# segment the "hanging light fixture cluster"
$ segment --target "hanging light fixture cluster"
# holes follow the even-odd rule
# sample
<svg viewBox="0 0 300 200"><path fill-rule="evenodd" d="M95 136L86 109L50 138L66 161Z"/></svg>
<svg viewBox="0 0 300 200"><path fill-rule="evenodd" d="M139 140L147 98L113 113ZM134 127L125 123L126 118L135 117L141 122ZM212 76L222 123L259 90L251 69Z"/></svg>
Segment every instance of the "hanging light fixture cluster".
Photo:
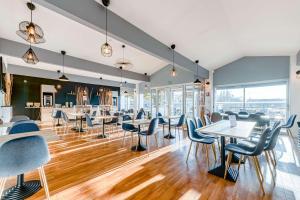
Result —
<svg viewBox="0 0 300 200"><path fill-rule="evenodd" d="M43 43L45 42L44 35L42 28L38 25L32 22L32 13L34 9L35 11L35 6L31 1L26 4L30 11L30 22L28 21L23 21L19 23L19 29L20 30L16 31L16 34L29 43L30 43L30 47L22 57L23 60L27 63L31 64L35 64L39 62L39 61L36 55L31 46L31 44L38 44Z"/></svg>
<svg viewBox="0 0 300 200"><path fill-rule="evenodd" d="M64 58L66 54L66 52L65 51L61 51L62 57L62 68L63 66L62 76L59 77L59 80L62 81L66 82L70 80L65 76L64 69Z"/></svg>
<svg viewBox="0 0 300 200"><path fill-rule="evenodd" d="M107 9L110 3L110 0L102 0L102 3L105 7L106 23L106 31L105 29L106 33L105 32L106 36L106 41L101 47L101 54L105 57L111 57L113 52L112 48L108 42L107 39L107 32L108 16L108 9Z"/></svg>
<svg viewBox="0 0 300 200"><path fill-rule="evenodd" d="M174 50L176 46L174 45L176 44L172 44L171 46L172 52L172 65L171 76L174 77L176 76L176 72L174 63L175 55L175 50Z"/></svg>

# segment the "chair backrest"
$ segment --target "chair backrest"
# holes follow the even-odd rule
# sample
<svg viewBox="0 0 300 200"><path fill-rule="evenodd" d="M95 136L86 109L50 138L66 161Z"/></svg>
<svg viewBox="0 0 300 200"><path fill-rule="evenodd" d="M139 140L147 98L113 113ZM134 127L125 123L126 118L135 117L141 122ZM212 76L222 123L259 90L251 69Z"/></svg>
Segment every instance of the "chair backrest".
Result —
<svg viewBox="0 0 300 200"><path fill-rule="evenodd" d="M158 118L153 118L150 122L147 133L147 135L151 135L155 133L158 127Z"/></svg>
<svg viewBox="0 0 300 200"><path fill-rule="evenodd" d="M206 115L204 115L205 125L210 125L211 123L211 121L208 115L204 114Z"/></svg>
<svg viewBox="0 0 300 200"><path fill-rule="evenodd" d="M45 140L42 136L28 136L30 137L25 137L13 139L6 142L0 145L0 177L5 177L14 176L28 172L33 170L47 163L50 159L50 155L47 144Z"/></svg>
<svg viewBox="0 0 300 200"><path fill-rule="evenodd" d="M232 111L225 111L225 114L230 115L234 114L233 113Z"/></svg>
<svg viewBox="0 0 300 200"><path fill-rule="evenodd" d="M195 139L196 134L195 130L196 128L195 124L192 119L187 119L186 122L187 127L188 131L187 130L189 139L193 140L194 137Z"/></svg>
<svg viewBox="0 0 300 200"><path fill-rule="evenodd" d="M111 116L110 111L106 110L105 113L105 115L110 116L110 114Z"/></svg>
<svg viewBox="0 0 300 200"><path fill-rule="evenodd" d="M119 113L115 113L112 115L116 117L112 118L111 123L118 123L119 119Z"/></svg>
<svg viewBox="0 0 300 200"><path fill-rule="evenodd" d="M288 127L289 128L293 127L294 123L296 119L297 115L294 115L294 114L290 116L286 124Z"/></svg>
<svg viewBox="0 0 300 200"><path fill-rule="evenodd" d="M179 122L178 120L177 126L183 126L185 122L185 114L182 114L179 119Z"/></svg>
<svg viewBox="0 0 300 200"><path fill-rule="evenodd" d="M218 112L213 112L211 116L211 121L214 123L222 120L222 117L220 113Z"/></svg>
<svg viewBox="0 0 300 200"><path fill-rule="evenodd" d="M15 134L29 132L38 131L40 130L38 126L34 121L30 120L28 121L23 121L15 122L12 126L8 131L8 134Z"/></svg>
<svg viewBox="0 0 300 200"><path fill-rule="evenodd" d="M203 127L203 124L201 118L197 117L195 117L196 124L197 128L199 128Z"/></svg>
<svg viewBox="0 0 300 200"><path fill-rule="evenodd" d="M26 121L30 120L30 118L28 116L24 115L16 115L15 117L14 115L10 121L11 122Z"/></svg>
<svg viewBox="0 0 300 200"><path fill-rule="evenodd" d="M125 115L121 118L123 118L123 121L132 120L132 119L129 115Z"/></svg>
<svg viewBox="0 0 300 200"><path fill-rule="evenodd" d="M140 111L137 115L136 118L138 120L143 118L144 114L144 113Z"/></svg>
<svg viewBox="0 0 300 200"><path fill-rule="evenodd" d="M256 112L255 114L260 116L264 116L266 114L262 112Z"/></svg>
<svg viewBox="0 0 300 200"><path fill-rule="evenodd" d="M278 138L279 135L281 130L281 126L276 127L275 129L271 130L270 134L268 135L270 135L270 139L268 140L266 146L265 144L264 150L273 150L275 148Z"/></svg>
<svg viewBox="0 0 300 200"><path fill-rule="evenodd" d="M163 118L161 113L159 112L158 111L157 116L159 120L159 124L163 124L167 123L164 118Z"/></svg>
<svg viewBox="0 0 300 200"><path fill-rule="evenodd" d="M69 119L66 113L62 111L61 114L63 119L65 123L68 123L69 121Z"/></svg>
<svg viewBox="0 0 300 200"><path fill-rule="evenodd" d="M93 127L93 124L91 119L89 115L87 114L85 114L86 122L88 127Z"/></svg>
<svg viewBox="0 0 300 200"><path fill-rule="evenodd" d="M91 115L91 117L95 117L97 113L97 110L94 110Z"/></svg>
<svg viewBox="0 0 300 200"><path fill-rule="evenodd" d="M63 117L62 116L61 112L63 111L57 109L53 109L52 113L52 117L56 119L59 118Z"/></svg>
<svg viewBox="0 0 300 200"><path fill-rule="evenodd" d="M249 113L245 111L241 111L237 114L242 115L248 115Z"/></svg>
<svg viewBox="0 0 300 200"><path fill-rule="evenodd" d="M260 115L254 114L250 114L248 118L249 121L253 121L256 122L260 120L261 119Z"/></svg>
<svg viewBox="0 0 300 200"><path fill-rule="evenodd" d="M256 156L261 154L264 149L266 142L267 137L270 133L271 129L270 131L270 128L266 128L268 129L265 129L263 133L262 133L258 142L253 152L252 151L252 156Z"/></svg>
<svg viewBox="0 0 300 200"><path fill-rule="evenodd" d="M278 121L275 121L273 125L271 130L275 130L280 124L282 122Z"/></svg>

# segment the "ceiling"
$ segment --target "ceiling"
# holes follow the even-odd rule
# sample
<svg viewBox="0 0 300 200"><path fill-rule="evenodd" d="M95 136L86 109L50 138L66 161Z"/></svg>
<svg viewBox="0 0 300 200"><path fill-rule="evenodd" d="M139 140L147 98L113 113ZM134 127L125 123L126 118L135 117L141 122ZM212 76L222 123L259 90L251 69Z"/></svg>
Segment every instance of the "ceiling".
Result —
<svg viewBox="0 0 300 200"><path fill-rule="evenodd" d="M114 39L109 38L109 42L113 48L113 56L109 58L102 56L100 50L101 46L105 41L105 35L80 24L52 11L36 4L37 8L33 13L33 22L34 22L41 26L45 34L46 43L37 45L38 47L57 52L64 50L66 51L68 55L95 62L104 64L115 67L115 63L123 56L122 43ZM0 18L5 20L1 20L0 37L18 42L27 43L15 34L18 28L18 24L22 21L30 20L30 13L26 5L26 0L4 0L1 2L0 13ZM142 74L147 73L150 75L167 65L167 63L130 46L126 44L125 53L125 58L130 60L133 66L127 70ZM28 67L35 67L55 71L57 67L54 67L46 63L39 63L36 65L27 65L18 58L10 58L6 60L10 64L16 64ZM66 71L69 73L73 74L80 73L76 70L72 69L72 66L67 66ZM99 74L91 73L84 71L85 76L99 76ZM127 81L132 83L135 81ZM120 75L117 73L116 77Z"/></svg>
<svg viewBox="0 0 300 200"><path fill-rule="evenodd" d="M120 1L112 0L110 9L126 20L138 27L155 38L167 45L174 43L176 44L176 51L184 55L192 60L199 59L199 64L208 69L214 69L229 63L244 56L265 56L288 55L295 54L300 47L300 0L196 0L191 0L187 1L177 0L124 0Z"/></svg>

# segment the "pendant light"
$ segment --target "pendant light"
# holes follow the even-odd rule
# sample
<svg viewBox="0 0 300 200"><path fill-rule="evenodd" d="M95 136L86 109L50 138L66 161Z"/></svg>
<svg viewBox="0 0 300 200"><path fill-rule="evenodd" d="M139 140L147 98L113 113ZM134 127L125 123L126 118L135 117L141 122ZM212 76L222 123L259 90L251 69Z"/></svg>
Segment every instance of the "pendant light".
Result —
<svg viewBox="0 0 300 200"><path fill-rule="evenodd" d="M62 57L63 72L62 76L60 77L59 78L60 81L65 81L65 82L70 80L65 76L64 71L64 57L66 53L65 51L61 51Z"/></svg>
<svg viewBox="0 0 300 200"><path fill-rule="evenodd" d="M105 6L106 22L106 41L101 47L101 54L105 57L111 57L112 55L112 47L108 44L107 39L107 25L108 11L107 7L109 6L110 2L110 0L102 0L103 5Z"/></svg>
<svg viewBox="0 0 300 200"><path fill-rule="evenodd" d="M198 67L199 60L196 60L195 63L196 63L197 71L197 77L195 81L194 80L194 85L198 87L203 83L199 80Z"/></svg>
<svg viewBox="0 0 300 200"><path fill-rule="evenodd" d="M119 67L121 74L121 78L120 87L124 86L123 85L122 78L122 71L123 67L121 66Z"/></svg>
<svg viewBox="0 0 300 200"><path fill-rule="evenodd" d="M172 44L171 46L172 52L172 56L173 68L172 66L171 76L175 77L176 76L176 72L174 62L175 52L174 48L175 50L175 44Z"/></svg>
<svg viewBox="0 0 300 200"><path fill-rule="evenodd" d="M22 57L22 58L26 63L31 64L37 64L39 61L36 55L31 46L31 45L30 43L30 47Z"/></svg>
<svg viewBox="0 0 300 200"><path fill-rule="evenodd" d="M27 7L28 7L31 13L31 18L30 22L28 21L23 21L19 23L19 29L16 33L23 39L32 44L36 44L43 43L45 42L44 35L42 28L36 24L32 22L32 11L35 10L35 5L33 5L32 2L32 1L27 3Z"/></svg>
<svg viewBox="0 0 300 200"><path fill-rule="evenodd" d="M123 45L122 44L123 53L123 57L117 60L117 61L115 65L117 66L121 66L124 68L122 69L129 70L129 68L133 66L131 62L127 59L125 59L125 47L127 46Z"/></svg>
<svg viewBox="0 0 300 200"><path fill-rule="evenodd" d="M124 94L128 94L127 89L126 91L127 86L126 88L127 84L127 83L128 82L124 81L124 85L125 89Z"/></svg>

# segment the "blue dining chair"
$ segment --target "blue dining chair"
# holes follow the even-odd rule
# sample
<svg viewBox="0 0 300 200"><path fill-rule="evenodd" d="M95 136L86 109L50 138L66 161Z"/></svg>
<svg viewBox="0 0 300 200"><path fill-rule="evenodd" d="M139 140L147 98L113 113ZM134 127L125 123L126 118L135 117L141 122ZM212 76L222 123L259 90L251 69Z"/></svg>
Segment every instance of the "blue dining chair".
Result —
<svg viewBox="0 0 300 200"><path fill-rule="evenodd" d="M212 123L208 115L206 114L204 114L204 121L206 126L212 124Z"/></svg>
<svg viewBox="0 0 300 200"><path fill-rule="evenodd" d="M50 161L50 155L47 144L44 138L40 136L30 136L26 137L23 137L10 140L0 145L0 198L1 196L5 199L15 199L14 196L18 190L24 191L23 196L19 196L18 199L24 199L30 196L36 192L39 188L32 191L32 186L30 183L26 184L26 182L21 185L17 187L13 187L9 189L2 195L7 178L13 176L18 176L36 169L38 170L40 176L41 184L44 187L47 199L50 199L50 196L46 177L44 169L44 165Z"/></svg>
<svg viewBox="0 0 300 200"><path fill-rule="evenodd" d="M144 118L144 112L141 111L137 114L136 119L137 120L139 120Z"/></svg>
<svg viewBox="0 0 300 200"><path fill-rule="evenodd" d="M297 115L296 114L292 114L294 115L291 115L286 123L287 124L282 125L282 128L286 129L288 136L290 136L292 138L293 136L291 130L290 130L294 125Z"/></svg>
<svg viewBox="0 0 300 200"><path fill-rule="evenodd" d="M141 136L145 136L146 138L146 143L148 154L150 150L150 139L149 137L153 135L155 136L155 139L157 147L158 147L157 133L159 132L157 131L158 125L158 120L159 122L158 118L153 118L150 122L148 129L149 130L146 130L138 132L138 135Z"/></svg>
<svg viewBox="0 0 300 200"><path fill-rule="evenodd" d="M53 122L53 126L59 126L61 125L59 120L62 118L62 114L61 113L62 111L58 109L53 109L52 114ZM57 124L55 125L56 121L57 119Z"/></svg>
<svg viewBox="0 0 300 200"><path fill-rule="evenodd" d="M7 129L7 133L10 134L15 134L29 132L38 131L40 130L37 124L32 120L27 120L29 121L20 121L13 123L13 125L11 127Z"/></svg>
<svg viewBox="0 0 300 200"><path fill-rule="evenodd" d="M183 129L183 125L184 125L186 120L185 115L186 114L182 114L179 119L177 123L173 124L170 124L172 125L170 126L175 128L175 134L178 133L178 137L180 141L180 136L179 131L180 127L182 129L182 133L184 133Z"/></svg>
<svg viewBox="0 0 300 200"><path fill-rule="evenodd" d="M27 116L25 115L15 115L15 117L14 115L10 121L11 122L26 121L30 120L31 119Z"/></svg>
<svg viewBox="0 0 300 200"><path fill-rule="evenodd" d="M259 179L260 185L264 195L265 193L263 185L263 180L264 180L263 176L257 156L261 155L264 149L268 135L269 135L270 130L268 127L262 134L258 142L255 146L254 148L248 146L243 144L236 143L232 143L228 144L225 146L225 150L229 152L227 158L225 171L224 175L224 179L226 179L228 169L229 169L231 162L233 153L240 154L241 156L239 160L239 166L243 156L250 157L254 160L253 161L258 179Z"/></svg>
<svg viewBox="0 0 300 200"><path fill-rule="evenodd" d="M89 114L85 114L85 116L87 128L88 131L87 132L88 134L92 134L94 129L95 130L97 130L95 129L100 128L100 124L98 123L93 123L93 122Z"/></svg>
<svg viewBox="0 0 300 200"><path fill-rule="evenodd" d="M199 133L195 131L196 127L192 119L187 119L186 121L188 132L188 137L191 141L188 152L187 159L186 157L186 162L188 162L189 155L191 150L192 144L195 143L197 144L195 154L196 156L199 144L201 144L205 146L206 151L206 155L208 167L209 167L209 158L208 145L211 145L212 147L213 152L215 160L216 162L216 152L214 143L215 139L211 137L205 135L201 133Z"/></svg>
<svg viewBox="0 0 300 200"><path fill-rule="evenodd" d="M123 141L122 145L123 147L125 143L126 133L129 132L131 133L131 147L133 143L133 134L137 132L138 132L138 128L134 127L132 124L128 124L124 122L127 121L132 120L132 119L129 115L125 115L121 118L123 118L122 128L123 132Z"/></svg>
<svg viewBox="0 0 300 200"><path fill-rule="evenodd" d="M222 115L218 112L213 112L211 115L211 122L214 123L222 120Z"/></svg>
<svg viewBox="0 0 300 200"><path fill-rule="evenodd" d="M164 129L165 125L168 125L168 122L165 120L160 112L159 113L158 111L157 116L159 120L158 124L159 122L159 125L162 125L163 127L163 135L164 133Z"/></svg>

